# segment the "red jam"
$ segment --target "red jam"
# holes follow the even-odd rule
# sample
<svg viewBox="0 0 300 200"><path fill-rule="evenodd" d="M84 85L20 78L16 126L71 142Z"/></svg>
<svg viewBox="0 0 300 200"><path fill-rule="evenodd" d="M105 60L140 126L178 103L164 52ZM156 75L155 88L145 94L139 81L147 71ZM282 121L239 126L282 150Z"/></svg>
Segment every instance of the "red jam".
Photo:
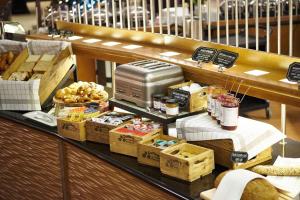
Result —
<svg viewBox="0 0 300 200"><path fill-rule="evenodd" d="M232 96L228 95L227 94L221 105L222 113L221 126L224 130L228 130L231 131L236 130L238 124L239 108L239 100L236 98Z"/></svg>

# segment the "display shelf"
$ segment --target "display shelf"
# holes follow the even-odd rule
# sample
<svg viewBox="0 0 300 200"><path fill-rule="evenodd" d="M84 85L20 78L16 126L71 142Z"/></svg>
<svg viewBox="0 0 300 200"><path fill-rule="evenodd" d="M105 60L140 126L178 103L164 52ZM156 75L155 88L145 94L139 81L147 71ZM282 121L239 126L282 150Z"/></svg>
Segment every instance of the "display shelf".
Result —
<svg viewBox="0 0 300 200"><path fill-rule="evenodd" d="M125 101L112 98L109 102L110 106L117 107L128 111L134 113L138 115L152 120L160 123L163 124L164 133L167 134L168 132L168 124L174 123L177 119L187 117L189 116L198 114L206 111L205 109L195 112L180 112L179 115L175 116L169 116L161 112L153 110L152 108L148 109L143 108L139 107L132 103Z"/></svg>

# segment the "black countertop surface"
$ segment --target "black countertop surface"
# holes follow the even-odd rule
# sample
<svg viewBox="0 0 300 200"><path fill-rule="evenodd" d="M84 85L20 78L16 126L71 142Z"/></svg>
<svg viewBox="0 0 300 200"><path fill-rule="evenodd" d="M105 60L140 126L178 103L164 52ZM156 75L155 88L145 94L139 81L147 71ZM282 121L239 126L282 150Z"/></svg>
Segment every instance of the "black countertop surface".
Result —
<svg viewBox="0 0 300 200"><path fill-rule="evenodd" d="M139 164L136 158L114 153L110 152L109 145L101 144L90 142L79 142L65 138L57 134L56 128L51 128L47 126L30 120L22 116L22 113L4 111L0 111L0 117L2 117L28 126L58 137L65 141L70 143L87 152L115 166L128 172L133 175L170 193L181 199L200 199L199 194L203 191L213 188L213 183L216 176L227 168L216 165L215 169L212 174L206 176L191 183L163 175L158 168L148 166ZM285 157L300 157L300 143L289 139L287 139L287 145L285 145ZM283 146L279 144L275 144L273 147L273 159L276 159L277 155L282 155Z"/></svg>

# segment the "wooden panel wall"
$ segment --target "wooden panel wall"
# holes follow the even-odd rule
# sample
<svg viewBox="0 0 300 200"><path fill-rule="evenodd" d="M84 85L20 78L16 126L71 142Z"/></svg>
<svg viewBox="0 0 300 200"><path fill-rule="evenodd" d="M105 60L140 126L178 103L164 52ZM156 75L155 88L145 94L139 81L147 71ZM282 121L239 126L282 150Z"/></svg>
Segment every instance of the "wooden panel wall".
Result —
<svg viewBox="0 0 300 200"><path fill-rule="evenodd" d="M106 162L94 157L79 149L69 144L65 144L67 158L69 187L70 193L70 198L73 199L83 200L90 199L96 200L97 199L125 199L136 200L145 199L149 200L166 199L171 200L176 198L165 192L111 165Z"/></svg>
<svg viewBox="0 0 300 200"><path fill-rule="evenodd" d="M58 145L58 140L55 138L41 132L13 122L0 118L0 195L0 199L7 200L19 200L23 199L38 200L50 200L54 199L56 200L63 199L59 158Z"/></svg>

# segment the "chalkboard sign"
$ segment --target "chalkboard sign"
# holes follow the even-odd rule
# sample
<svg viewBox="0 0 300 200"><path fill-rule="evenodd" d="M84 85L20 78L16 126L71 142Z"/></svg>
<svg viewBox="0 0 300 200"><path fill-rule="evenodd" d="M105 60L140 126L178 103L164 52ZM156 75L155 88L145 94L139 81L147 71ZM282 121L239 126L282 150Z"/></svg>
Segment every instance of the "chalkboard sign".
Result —
<svg viewBox="0 0 300 200"><path fill-rule="evenodd" d="M290 65L286 76L289 81L298 82L300 81L300 63L298 62L294 62L296 63L293 63Z"/></svg>
<svg viewBox="0 0 300 200"><path fill-rule="evenodd" d="M208 63L213 60L213 59L217 53L217 50L212 48L204 47L201 47L197 48L195 52L194 52L192 56L192 60L196 61L200 61L203 62Z"/></svg>
<svg viewBox="0 0 300 200"><path fill-rule="evenodd" d="M176 90L173 90L171 94L172 98L176 99L178 102L180 110L189 111L190 92L184 90L178 89L174 89Z"/></svg>
<svg viewBox="0 0 300 200"><path fill-rule="evenodd" d="M213 65L214 64L227 68L229 68L233 66L239 55L238 53L232 52L225 50L219 50L213 61Z"/></svg>
<svg viewBox="0 0 300 200"><path fill-rule="evenodd" d="M248 161L248 153L246 152L237 151L233 151L231 155L231 161L235 163L244 163Z"/></svg>

